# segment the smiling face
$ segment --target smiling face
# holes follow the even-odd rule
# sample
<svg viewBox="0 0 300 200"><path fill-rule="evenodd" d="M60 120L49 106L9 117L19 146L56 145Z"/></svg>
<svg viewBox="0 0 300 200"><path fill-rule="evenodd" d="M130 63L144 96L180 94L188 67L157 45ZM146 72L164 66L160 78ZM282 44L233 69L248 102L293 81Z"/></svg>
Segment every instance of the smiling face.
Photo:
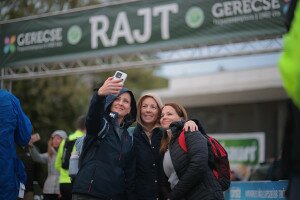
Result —
<svg viewBox="0 0 300 200"><path fill-rule="evenodd" d="M145 124L154 125L156 122L158 118L159 110L158 106L155 100L151 97L146 97L143 101L141 107L141 119Z"/></svg>
<svg viewBox="0 0 300 200"><path fill-rule="evenodd" d="M111 111L114 112L118 113L118 118L122 121L126 115L130 113L131 109L131 97L129 93L127 91L116 98L113 102L111 106Z"/></svg>
<svg viewBox="0 0 300 200"><path fill-rule="evenodd" d="M52 139L52 145L54 148L58 148L62 140L62 137L58 136L60 135L55 135Z"/></svg>
<svg viewBox="0 0 300 200"><path fill-rule="evenodd" d="M175 109L171 106L167 105L168 106L164 106L162 110L160 122L163 129L168 129L171 123L173 122L182 120L183 118L179 116Z"/></svg>

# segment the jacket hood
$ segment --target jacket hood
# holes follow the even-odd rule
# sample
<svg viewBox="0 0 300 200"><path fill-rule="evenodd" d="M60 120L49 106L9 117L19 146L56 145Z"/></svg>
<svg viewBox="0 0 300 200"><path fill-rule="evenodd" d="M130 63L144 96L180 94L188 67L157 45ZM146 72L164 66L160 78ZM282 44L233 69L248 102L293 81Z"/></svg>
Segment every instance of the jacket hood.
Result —
<svg viewBox="0 0 300 200"><path fill-rule="evenodd" d="M143 102L145 98L150 97L154 99L158 106L159 111L158 114L158 118L155 125L152 129L152 130L148 130L146 131L151 131L155 128L158 127L160 127L160 120L159 122L160 118L161 112L163 105L163 104L160 98L154 94L147 93L149 94L146 94L140 97L138 102L137 109L137 122L144 128L142 129L147 129L144 127L146 127L144 123L141 118L141 112L142 102Z"/></svg>
<svg viewBox="0 0 300 200"><path fill-rule="evenodd" d="M62 139L66 139L67 137L67 133L65 131L61 130L58 130L54 131L51 135L51 137L53 137L57 135L61 137Z"/></svg>
<svg viewBox="0 0 300 200"><path fill-rule="evenodd" d="M137 113L136 101L132 92L128 89L124 87L120 90L120 91L118 95L108 95L106 98L105 107L104 107L106 114L107 112L110 116L114 116L115 119L117 117L117 113L114 113L110 112L110 109L113 102L117 97L127 92L130 95L131 99L131 109L130 113L126 116L125 115L124 121L124 125L125 127L129 127L132 123L134 123L136 119Z"/></svg>
<svg viewBox="0 0 300 200"><path fill-rule="evenodd" d="M185 122L186 122L185 120L181 120L181 121L172 122L169 127L170 131L171 129L172 134L174 137L174 138L178 137L182 130L183 130ZM200 132L204 135L206 135L206 132L204 128L200 122L198 121L200 120L194 119L190 119L195 122L198 127L199 132Z"/></svg>
<svg viewBox="0 0 300 200"><path fill-rule="evenodd" d="M183 129L185 121L183 120L180 121L172 122L169 127L170 131L171 129L172 134L174 137L174 138L178 137L181 132Z"/></svg>

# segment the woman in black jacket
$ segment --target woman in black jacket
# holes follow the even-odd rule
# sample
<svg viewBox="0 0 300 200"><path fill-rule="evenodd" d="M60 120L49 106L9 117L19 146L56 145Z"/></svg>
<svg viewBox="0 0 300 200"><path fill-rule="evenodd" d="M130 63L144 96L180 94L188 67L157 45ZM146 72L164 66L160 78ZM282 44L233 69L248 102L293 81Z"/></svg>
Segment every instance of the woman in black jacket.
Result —
<svg viewBox="0 0 300 200"><path fill-rule="evenodd" d="M160 98L153 94L146 94L141 96L138 102L137 119L137 125L134 130L134 141L136 160L136 170L135 187L136 195L138 200L151 200L164 199L160 191L160 182L159 175L162 162L162 155L159 150L160 146L161 139L163 135L163 130L160 125L160 121L161 111L163 105ZM197 125L192 121L188 121L185 125L185 129L197 130Z"/></svg>
<svg viewBox="0 0 300 200"><path fill-rule="evenodd" d="M122 86L121 80L109 77L93 96L86 119L86 137L85 137L79 166L80 168L75 178L73 185L73 199L90 199L107 200L105 199L120 200L135 199L134 188L135 166L135 161L133 145L133 138L128 133L127 128L135 121L137 112L136 107L136 102L132 92Z"/></svg>
<svg viewBox="0 0 300 200"><path fill-rule="evenodd" d="M206 138L199 132L184 132L188 152L183 151L179 144L178 139L183 127L183 120L187 120L187 113L183 107L175 103L168 103L163 107L160 121L161 125L165 130L165 133L162 140L160 149L164 154L162 171L161 176L161 188L166 200L167 199L174 200L180 199L193 200L213 200L224 199L221 187L215 178L208 164L208 147Z"/></svg>
<svg viewBox="0 0 300 200"><path fill-rule="evenodd" d="M134 130L134 142L136 158L136 169L135 188L137 199L142 200L153 200L158 199L162 196L159 193L160 189L159 180L159 174L162 157L159 151L160 144L163 133L163 129L161 129L159 122L160 117L161 113L161 109L163 105L159 97L158 97L153 94L146 94L141 97L138 102L137 121L137 125Z"/></svg>

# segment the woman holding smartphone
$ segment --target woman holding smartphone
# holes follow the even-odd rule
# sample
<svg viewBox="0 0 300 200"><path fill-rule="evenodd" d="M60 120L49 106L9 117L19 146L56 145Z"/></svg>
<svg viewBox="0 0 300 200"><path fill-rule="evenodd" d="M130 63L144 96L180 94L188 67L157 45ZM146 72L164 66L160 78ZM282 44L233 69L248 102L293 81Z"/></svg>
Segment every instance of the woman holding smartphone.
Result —
<svg viewBox="0 0 300 200"><path fill-rule="evenodd" d="M113 199L120 200L135 199L134 188L135 166L135 161L133 143L133 137L128 133L127 128L135 121L137 112L136 107L136 102L133 93L123 86L122 80L118 78L109 77L99 89L93 95L89 108L86 120L86 133L79 161L79 170L74 180L73 185L72 200L105 199Z"/></svg>

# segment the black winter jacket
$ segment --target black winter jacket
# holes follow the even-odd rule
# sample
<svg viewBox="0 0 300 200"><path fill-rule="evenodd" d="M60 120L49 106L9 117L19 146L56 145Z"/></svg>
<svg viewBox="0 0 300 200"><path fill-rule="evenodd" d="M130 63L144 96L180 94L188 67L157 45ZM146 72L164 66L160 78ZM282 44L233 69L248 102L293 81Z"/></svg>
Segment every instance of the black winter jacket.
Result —
<svg viewBox="0 0 300 200"><path fill-rule="evenodd" d="M159 175L162 162L162 155L159 151L161 138L162 138L163 130L160 128L155 128L152 135L150 144L148 137L144 132L141 125L138 124L134 131L134 142L136 158L136 191L137 199L142 200L153 200L158 199L162 196L159 194L160 188L160 184Z"/></svg>
<svg viewBox="0 0 300 200"><path fill-rule="evenodd" d="M87 131L83 146L82 155L83 157L81 162L79 171L73 183L73 193L93 196L100 199L124 200L131 199L135 199L134 190L135 162L133 144L133 139L128 133L127 128L134 122L136 115L136 103L133 94L128 90L123 88L120 93L121 94L129 92L131 96L131 113L125 118L123 126L123 132L120 138L115 130L115 126L117 118L117 113L110 113L110 107L116 96L112 95L108 96L98 96L96 92L92 98L86 121L86 129Z"/></svg>
<svg viewBox="0 0 300 200"><path fill-rule="evenodd" d="M300 148L299 142L300 140L300 111L296 105L290 100L289 100L287 105L288 107L287 113L287 118L285 126L285 130L283 140L282 161L282 165L283 173L284 177L281 177L282 179L287 176L287 177L295 175L300 175L300 154L299 156Z"/></svg>
<svg viewBox="0 0 300 200"><path fill-rule="evenodd" d="M178 138L180 134L183 127L182 122L171 123L171 128L173 135L173 137L170 142L169 148L172 162L178 177L179 181L175 186L172 191L170 191L168 179L164 173L162 173L162 191L166 198L173 200L181 199L192 200L213 200L224 199L223 194L221 187L215 178L208 164L208 150L207 139L199 131L195 132L185 132L186 143L188 151L186 154L179 145Z"/></svg>

